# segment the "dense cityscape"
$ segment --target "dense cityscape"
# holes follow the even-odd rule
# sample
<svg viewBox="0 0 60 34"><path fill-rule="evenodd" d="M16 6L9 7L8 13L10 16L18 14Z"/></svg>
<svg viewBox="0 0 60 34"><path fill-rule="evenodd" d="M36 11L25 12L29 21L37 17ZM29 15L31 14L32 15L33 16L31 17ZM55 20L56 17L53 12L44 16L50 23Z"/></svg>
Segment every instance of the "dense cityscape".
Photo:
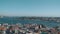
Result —
<svg viewBox="0 0 60 34"><path fill-rule="evenodd" d="M2 23L0 22L1 23L0 26L0 34L60 34L60 26L52 27L49 28L49 27L42 24L32 23L23 24L21 23L17 23L13 24L12 22L12 24L6 23ZM11 18L15 20L15 19L18 20L36 20L49 21L53 21L57 23L60 23L60 18L58 17L9 17L3 16L5 17L1 16L0 15L0 20L1 22L2 18L6 18L10 19L8 18L12 19Z"/></svg>
<svg viewBox="0 0 60 34"><path fill-rule="evenodd" d="M0 0L0 34L60 34L60 0Z"/></svg>

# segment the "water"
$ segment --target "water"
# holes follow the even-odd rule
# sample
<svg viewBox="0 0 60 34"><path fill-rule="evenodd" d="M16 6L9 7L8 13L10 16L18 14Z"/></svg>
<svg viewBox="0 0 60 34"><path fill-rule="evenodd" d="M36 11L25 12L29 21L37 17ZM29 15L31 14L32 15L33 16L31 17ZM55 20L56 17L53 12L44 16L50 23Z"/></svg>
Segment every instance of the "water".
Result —
<svg viewBox="0 0 60 34"><path fill-rule="evenodd" d="M19 20L11 18L0 18L0 23L5 23L14 24L18 23L27 24L31 23L29 24L33 23L42 24L46 26L51 27L60 26L60 23L59 23L52 21L47 21L35 20Z"/></svg>

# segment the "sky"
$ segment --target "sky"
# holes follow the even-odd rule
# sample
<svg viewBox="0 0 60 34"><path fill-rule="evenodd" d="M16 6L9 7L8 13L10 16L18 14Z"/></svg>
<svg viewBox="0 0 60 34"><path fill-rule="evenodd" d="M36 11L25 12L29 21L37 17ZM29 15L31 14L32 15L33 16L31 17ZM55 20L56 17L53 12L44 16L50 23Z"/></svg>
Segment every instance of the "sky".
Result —
<svg viewBox="0 0 60 34"><path fill-rule="evenodd" d="M52 17L50 16L55 17L60 17L60 0L0 0L0 15L9 16L49 16Z"/></svg>

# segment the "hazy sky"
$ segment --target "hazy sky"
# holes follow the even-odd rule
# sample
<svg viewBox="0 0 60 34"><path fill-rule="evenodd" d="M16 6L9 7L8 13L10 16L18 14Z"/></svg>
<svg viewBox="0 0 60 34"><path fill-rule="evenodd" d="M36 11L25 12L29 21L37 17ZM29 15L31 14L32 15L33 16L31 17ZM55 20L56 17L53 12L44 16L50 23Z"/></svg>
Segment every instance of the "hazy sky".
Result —
<svg viewBox="0 0 60 34"><path fill-rule="evenodd" d="M11 16L59 16L60 18L60 0L0 0L0 15Z"/></svg>

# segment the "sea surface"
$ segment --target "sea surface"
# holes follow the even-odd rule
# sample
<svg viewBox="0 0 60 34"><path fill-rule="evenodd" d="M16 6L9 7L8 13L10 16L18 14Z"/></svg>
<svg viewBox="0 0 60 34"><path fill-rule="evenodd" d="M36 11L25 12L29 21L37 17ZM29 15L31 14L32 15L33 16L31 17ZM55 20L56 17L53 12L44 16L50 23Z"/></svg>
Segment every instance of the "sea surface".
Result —
<svg viewBox="0 0 60 34"><path fill-rule="evenodd" d="M25 24L34 24L34 23L38 24L42 24L46 26L51 27L60 26L60 23L59 23L52 21L48 21L36 20L22 20L11 18L0 18L0 23L2 24L3 23L14 24L18 23Z"/></svg>

